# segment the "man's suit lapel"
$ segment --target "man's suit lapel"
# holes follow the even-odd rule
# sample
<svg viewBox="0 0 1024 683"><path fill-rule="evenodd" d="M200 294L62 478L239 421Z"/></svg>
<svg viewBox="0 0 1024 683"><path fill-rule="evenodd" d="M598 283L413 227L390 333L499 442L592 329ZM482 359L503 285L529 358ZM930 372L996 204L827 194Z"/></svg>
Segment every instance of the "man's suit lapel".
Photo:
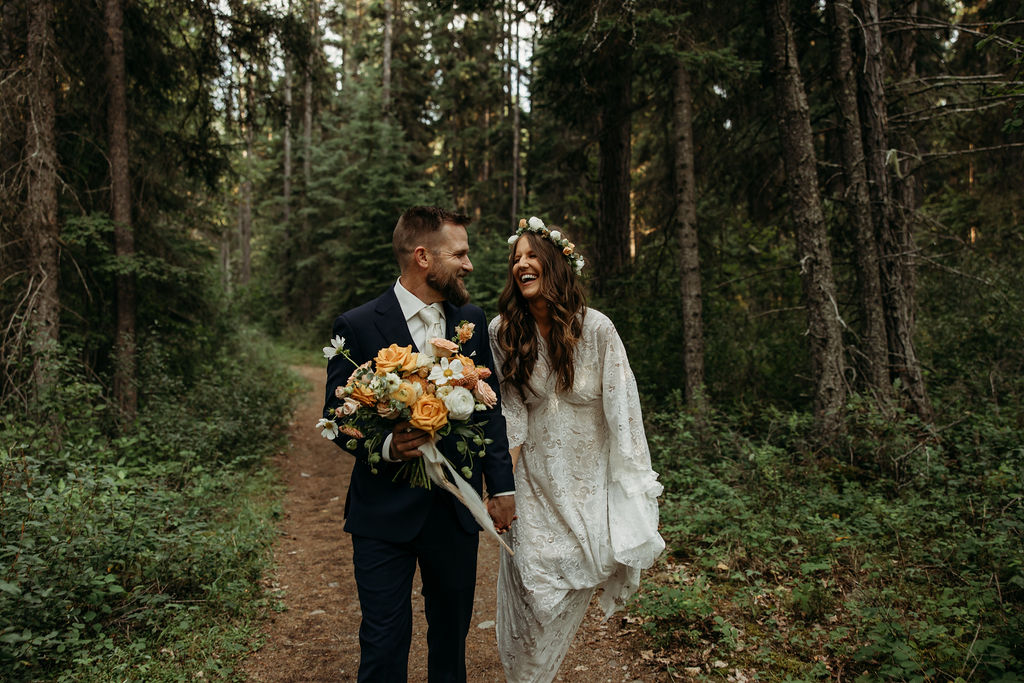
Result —
<svg viewBox="0 0 1024 683"><path fill-rule="evenodd" d="M446 338L451 339L454 335L454 331L456 326L460 321L458 317L460 309L445 300L442 304L445 312L446 330Z"/></svg>
<svg viewBox="0 0 1024 683"><path fill-rule="evenodd" d="M377 300L375 325L387 344L394 343L400 346L410 345L416 348L411 336L404 314L392 287L382 294Z"/></svg>

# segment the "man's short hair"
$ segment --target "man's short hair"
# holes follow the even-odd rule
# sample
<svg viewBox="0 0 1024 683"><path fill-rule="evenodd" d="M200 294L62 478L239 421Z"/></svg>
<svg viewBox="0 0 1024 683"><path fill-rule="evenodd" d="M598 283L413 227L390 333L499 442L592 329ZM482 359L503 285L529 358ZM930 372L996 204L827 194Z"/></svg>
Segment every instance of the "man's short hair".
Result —
<svg viewBox="0 0 1024 683"><path fill-rule="evenodd" d="M468 215L452 212L435 206L415 206L406 210L398 220L393 233L393 251L400 268L404 269L416 247L422 245L433 251L436 247L436 238L443 224L450 223L461 226L467 226L472 220Z"/></svg>

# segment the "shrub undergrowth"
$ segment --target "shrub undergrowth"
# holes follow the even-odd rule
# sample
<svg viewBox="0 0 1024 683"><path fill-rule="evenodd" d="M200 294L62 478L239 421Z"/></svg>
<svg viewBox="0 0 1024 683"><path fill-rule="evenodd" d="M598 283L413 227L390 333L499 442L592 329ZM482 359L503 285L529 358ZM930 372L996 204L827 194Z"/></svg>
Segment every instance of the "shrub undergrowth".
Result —
<svg viewBox="0 0 1024 683"><path fill-rule="evenodd" d="M263 464L265 456L280 444L295 384L262 340L241 333L218 353L199 364L194 381L187 384L168 368L167 356L152 342L145 347L139 421L130 432L116 435L98 386L69 367L63 369L64 379L38 413L54 419L26 420L7 414L0 429L0 668L10 680L184 680L197 674L229 678L237 658L253 646L255 620L268 603L259 586L278 514L273 477Z"/></svg>
<svg viewBox="0 0 1024 683"><path fill-rule="evenodd" d="M909 415L882 415L855 397L849 405L846 434L825 450L811 450L813 425L808 415L767 410L755 418L713 414L703 420L682 411L652 415L649 434L653 455L667 491L662 501L662 526L669 548L663 564L649 574L634 606L654 647L662 648L675 670L724 678L737 669L765 680L1011 681L1024 677L1024 480L1024 439L1020 427L1004 410L960 416L942 427L928 428Z"/></svg>

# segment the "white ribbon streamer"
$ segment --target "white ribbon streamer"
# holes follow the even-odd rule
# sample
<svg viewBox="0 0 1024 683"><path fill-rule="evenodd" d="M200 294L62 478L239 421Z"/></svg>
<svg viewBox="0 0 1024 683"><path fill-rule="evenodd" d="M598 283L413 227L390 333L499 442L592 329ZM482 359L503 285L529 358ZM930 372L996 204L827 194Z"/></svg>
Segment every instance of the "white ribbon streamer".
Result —
<svg viewBox="0 0 1024 683"><path fill-rule="evenodd" d="M497 532L482 500L474 489L437 448L435 442L430 441L419 446L419 450L423 453L425 470L431 481L448 491L471 512L474 518L483 529L496 539L511 556L515 554ZM451 480L443 474L446 468L451 475Z"/></svg>

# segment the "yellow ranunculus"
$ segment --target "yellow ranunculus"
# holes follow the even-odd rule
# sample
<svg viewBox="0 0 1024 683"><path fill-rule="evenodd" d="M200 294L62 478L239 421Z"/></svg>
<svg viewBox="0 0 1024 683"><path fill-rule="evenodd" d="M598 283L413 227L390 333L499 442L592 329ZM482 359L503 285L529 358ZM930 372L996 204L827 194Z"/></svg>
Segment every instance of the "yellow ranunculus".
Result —
<svg viewBox="0 0 1024 683"><path fill-rule="evenodd" d="M412 406L416 401L418 397L418 393L415 386L410 381L403 381L390 395L391 398L408 406Z"/></svg>
<svg viewBox="0 0 1024 683"><path fill-rule="evenodd" d="M412 407L412 413L410 421L413 427L426 431L433 435L448 422L448 410L443 401L434 396L424 395Z"/></svg>
<svg viewBox="0 0 1024 683"><path fill-rule="evenodd" d="M377 374L381 375L391 372L407 372L413 370L416 366L416 357L409 346L400 347L396 344L392 344L388 347L380 350L375 359L376 368Z"/></svg>

